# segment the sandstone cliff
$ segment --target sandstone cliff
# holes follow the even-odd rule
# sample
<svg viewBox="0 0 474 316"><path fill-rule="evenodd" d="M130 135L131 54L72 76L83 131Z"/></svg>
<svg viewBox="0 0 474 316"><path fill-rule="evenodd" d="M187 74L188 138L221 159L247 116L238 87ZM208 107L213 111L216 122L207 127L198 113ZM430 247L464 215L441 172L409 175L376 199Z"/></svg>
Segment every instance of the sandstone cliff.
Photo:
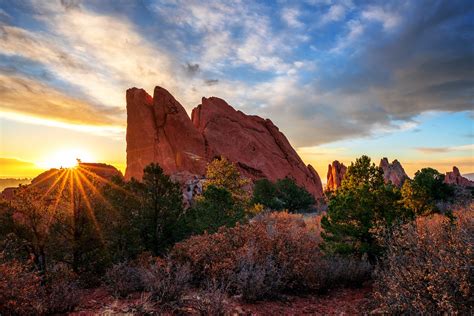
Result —
<svg viewBox="0 0 474 316"><path fill-rule="evenodd" d="M401 164L396 159L391 163L389 163L388 159L384 157L385 158L381 159L379 167L381 167L383 171L384 175L384 179L385 183L391 183L397 187L401 187L406 179L408 179L408 177Z"/></svg>
<svg viewBox="0 0 474 316"><path fill-rule="evenodd" d="M342 181L345 175L347 169L345 165L342 163L338 163L340 162L336 160L330 164L329 163L328 168L326 190L330 191L334 191L341 186Z"/></svg>
<svg viewBox="0 0 474 316"><path fill-rule="evenodd" d="M185 171L195 174L203 174L206 166L205 147L204 140L201 134L196 130L183 107L169 92L162 88L156 86L153 98L142 89L133 88L126 91L127 111L127 130L126 134L127 146L127 166L125 174L126 179L134 178L141 179L145 167L152 162L158 162L165 172L169 174Z"/></svg>
<svg viewBox="0 0 474 316"><path fill-rule="evenodd" d="M192 110L192 120L188 117L183 107L164 88L156 87L153 99L143 89L131 88L127 92L127 166L125 177L141 179L144 167L152 162L159 163L168 175L187 172L198 177L204 175L206 164L216 157L223 156L236 164L243 175L252 179L265 178L272 180L288 177L293 177L298 184L303 186L317 198L321 198L323 194L321 181L316 171L310 166L306 166L286 138L271 121L237 111L223 100L215 97L201 99L203 103Z"/></svg>
<svg viewBox="0 0 474 316"><path fill-rule="evenodd" d="M445 183L449 184L462 186L467 187L473 187L474 185L474 181L472 181L466 178L461 175L459 169L455 166L453 166L453 171L451 172L447 172L445 178Z"/></svg>

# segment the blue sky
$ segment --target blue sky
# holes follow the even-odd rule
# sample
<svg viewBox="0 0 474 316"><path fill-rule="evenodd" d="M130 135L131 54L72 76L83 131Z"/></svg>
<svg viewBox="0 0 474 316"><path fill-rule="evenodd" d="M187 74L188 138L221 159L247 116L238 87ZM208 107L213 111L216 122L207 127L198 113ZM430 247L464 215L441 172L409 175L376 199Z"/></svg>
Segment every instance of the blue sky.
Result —
<svg viewBox="0 0 474 316"><path fill-rule="evenodd" d="M314 164L324 179L327 164L336 158L347 163L362 154L368 154L376 161L385 156L400 160L410 174L425 165L431 165L444 172L456 163L463 172L474 172L473 119L474 87L474 1L354 1L318 0L296 1L79 1L0 0L0 157L35 162L47 159L48 153L69 146L77 146L89 152L98 160L110 162L123 167L125 159L125 90L133 86L142 87L151 92L156 84L171 91L188 111L199 104L202 96L219 96L244 112L270 118L290 140L306 162ZM31 142L38 134L48 142ZM0 177L8 173L0 170Z"/></svg>

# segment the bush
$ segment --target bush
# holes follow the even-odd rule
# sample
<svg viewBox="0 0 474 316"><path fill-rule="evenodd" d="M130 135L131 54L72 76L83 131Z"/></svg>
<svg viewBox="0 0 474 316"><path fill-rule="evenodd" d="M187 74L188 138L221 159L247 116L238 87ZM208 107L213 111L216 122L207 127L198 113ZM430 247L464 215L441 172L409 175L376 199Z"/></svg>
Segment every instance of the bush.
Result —
<svg viewBox="0 0 474 316"><path fill-rule="evenodd" d="M79 288L76 275L66 266L62 264L55 264L48 272L45 284L43 302L45 303L48 314L65 313L73 310L78 305L79 299Z"/></svg>
<svg viewBox="0 0 474 316"><path fill-rule="evenodd" d="M255 248L251 247L243 257L239 258L237 267L238 271L235 276L235 280L231 280L236 292L241 294L243 299L248 302L251 302L266 298L272 298L277 297L284 287L283 278L285 272L283 267L278 266L276 262L270 257L265 258L263 262L258 262L255 257Z"/></svg>
<svg viewBox="0 0 474 316"><path fill-rule="evenodd" d="M366 281L370 280L373 268L371 264L366 260L362 260L352 257L330 256L324 258L318 265L317 269L314 272L314 288L322 292L332 288L341 286L354 287L361 287Z"/></svg>
<svg viewBox="0 0 474 316"><path fill-rule="evenodd" d="M44 307L41 301L41 291L40 278L38 274L32 270L30 265L22 264L21 262L14 260L15 261L4 262L0 262L0 314L5 315L32 315L41 313L43 311Z"/></svg>
<svg viewBox="0 0 474 316"><path fill-rule="evenodd" d="M188 265L174 262L168 259L165 260L151 257L142 261L141 272L141 278L146 291L150 292L152 300L164 305L168 305L172 306L181 303L183 297L189 287L190 276L190 270Z"/></svg>
<svg viewBox="0 0 474 316"><path fill-rule="evenodd" d="M129 262L125 262L116 264L107 270L104 280L108 288L114 297L126 297L130 294L139 291L143 289L143 285L141 277L141 273L140 269L133 264Z"/></svg>
<svg viewBox="0 0 474 316"><path fill-rule="evenodd" d="M203 194L193 207L188 209L183 219L184 223L182 225L187 231L186 235L201 234L206 231L210 233L217 232L218 228L224 226L231 227L245 218L245 212L241 205L233 200L232 195L227 189L210 185L205 190Z"/></svg>
<svg viewBox="0 0 474 316"><path fill-rule="evenodd" d="M226 302L226 297L225 288L215 282L206 285L205 289L198 293L192 303L192 308L198 311L202 315L213 315L217 316L224 315L228 309Z"/></svg>
<svg viewBox="0 0 474 316"><path fill-rule="evenodd" d="M423 168L415 173L413 180L407 180L402 187L403 202L406 207L414 211L416 215L428 215L430 214L444 211L440 204L450 202L454 196L454 187L444 183L445 176L434 169L430 168Z"/></svg>
<svg viewBox="0 0 474 316"><path fill-rule="evenodd" d="M198 285L206 284L215 280L223 284L228 284L228 292L240 294L251 300L274 296L273 292L290 291L295 292L306 287L307 272L314 269L315 263L320 257L320 252L318 247L319 237L315 232L308 229L302 216L282 212L260 215L254 218L249 224L237 226L233 228L222 228L216 233L211 235L207 234L192 237L176 245L171 252L173 259L182 264L189 263L194 283ZM251 287L259 287L258 294L250 293Z"/></svg>
<svg viewBox="0 0 474 316"><path fill-rule="evenodd" d="M303 187L297 185L293 179L287 178L278 180L274 183L267 179L261 179L256 181L254 185L252 203L257 204L261 204L272 210L281 210L285 209L290 212L305 211L309 209L315 202L313 196Z"/></svg>
<svg viewBox="0 0 474 316"><path fill-rule="evenodd" d="M407 224L395 232L387 241L387 254L377 271L374 295L380 306L382 312L393 314L472 314L474 310L472 298L472 267L474 260L474 209L472 208L455 213L456 219L453 223L447 218L441 215L419 218L413 223Z"/></svg>

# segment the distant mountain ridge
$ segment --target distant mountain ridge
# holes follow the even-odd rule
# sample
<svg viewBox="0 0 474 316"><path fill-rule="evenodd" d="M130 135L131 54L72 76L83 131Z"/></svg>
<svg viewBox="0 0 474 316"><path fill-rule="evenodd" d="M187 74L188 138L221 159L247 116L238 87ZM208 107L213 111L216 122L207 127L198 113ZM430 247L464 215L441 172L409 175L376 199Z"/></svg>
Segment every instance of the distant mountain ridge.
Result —
<svg viewBox="0 0 474 316"><path fill-rule="evenodd" d="M20 178L22 179L14 178L6 178L4 179L0 179L0 192L4 190L5 188L10 187L17 187L21 184L25 185L30 183L32 179L30 178Z"/></svg>
<svg viewBox="0 0 474 316"><path fill-rule="evenodd" d="M472 181L474 181L474 173L466 173L468 174L463 174L462 176Z"/></svg>

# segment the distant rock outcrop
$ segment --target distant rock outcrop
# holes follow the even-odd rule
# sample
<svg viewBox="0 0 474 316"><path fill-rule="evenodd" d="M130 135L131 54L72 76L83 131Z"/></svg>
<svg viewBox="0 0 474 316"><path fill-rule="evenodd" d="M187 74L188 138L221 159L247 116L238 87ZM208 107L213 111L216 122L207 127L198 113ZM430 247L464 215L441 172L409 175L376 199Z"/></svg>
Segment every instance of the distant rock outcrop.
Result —
<svg viewBox="0 0 474 316"><path fill-rule="evenodd" d="M453 171L451 172L447 172L445 178L445 183L449 184L462 186L465 187L474 187L474 181L472 181L466 178L461 175L459 169L455 166L453 166Z"/></svg>
<svg viewBox="0 0 474 316"><path fill-rule="evenodd" d="M338 162L340 161L334 160L331 165L330 163L328 166L327 180L326 189L328 191L334 191L341 186L341 184L347 170L346 166L342 163Z"/></svg>
<svg viewBox="0 0 474 316"><path fill-rule="evenodd" d="M389 163L388 159L384 157L385 158L381 159L379 167L382 168L384 175L384 180L386 184L391 183L397 187L401 187L406 179L409 179L401 164L396 159L391 163Z"/></svg>
<svg viewBox="0 0 474 316"><path fill-rule="evenodd" d="M236 110L223 100L215 97L203 98L202 103L192 111L192 120L188 117L183 107L164 88L156 87L153 99L144 90L135 88L127 90L127 166L125 177L141 179L144 167L152 162L159 163L167 174L186 173L198 179L205 174L206 164L216 157L223 156L236 164L243 175L252 179L266 178L273 180L288 177L292 178L317 198L323 197L322 185L318 173L310 166L306 166L286 138L270 120L245 114Z"/></svg>

